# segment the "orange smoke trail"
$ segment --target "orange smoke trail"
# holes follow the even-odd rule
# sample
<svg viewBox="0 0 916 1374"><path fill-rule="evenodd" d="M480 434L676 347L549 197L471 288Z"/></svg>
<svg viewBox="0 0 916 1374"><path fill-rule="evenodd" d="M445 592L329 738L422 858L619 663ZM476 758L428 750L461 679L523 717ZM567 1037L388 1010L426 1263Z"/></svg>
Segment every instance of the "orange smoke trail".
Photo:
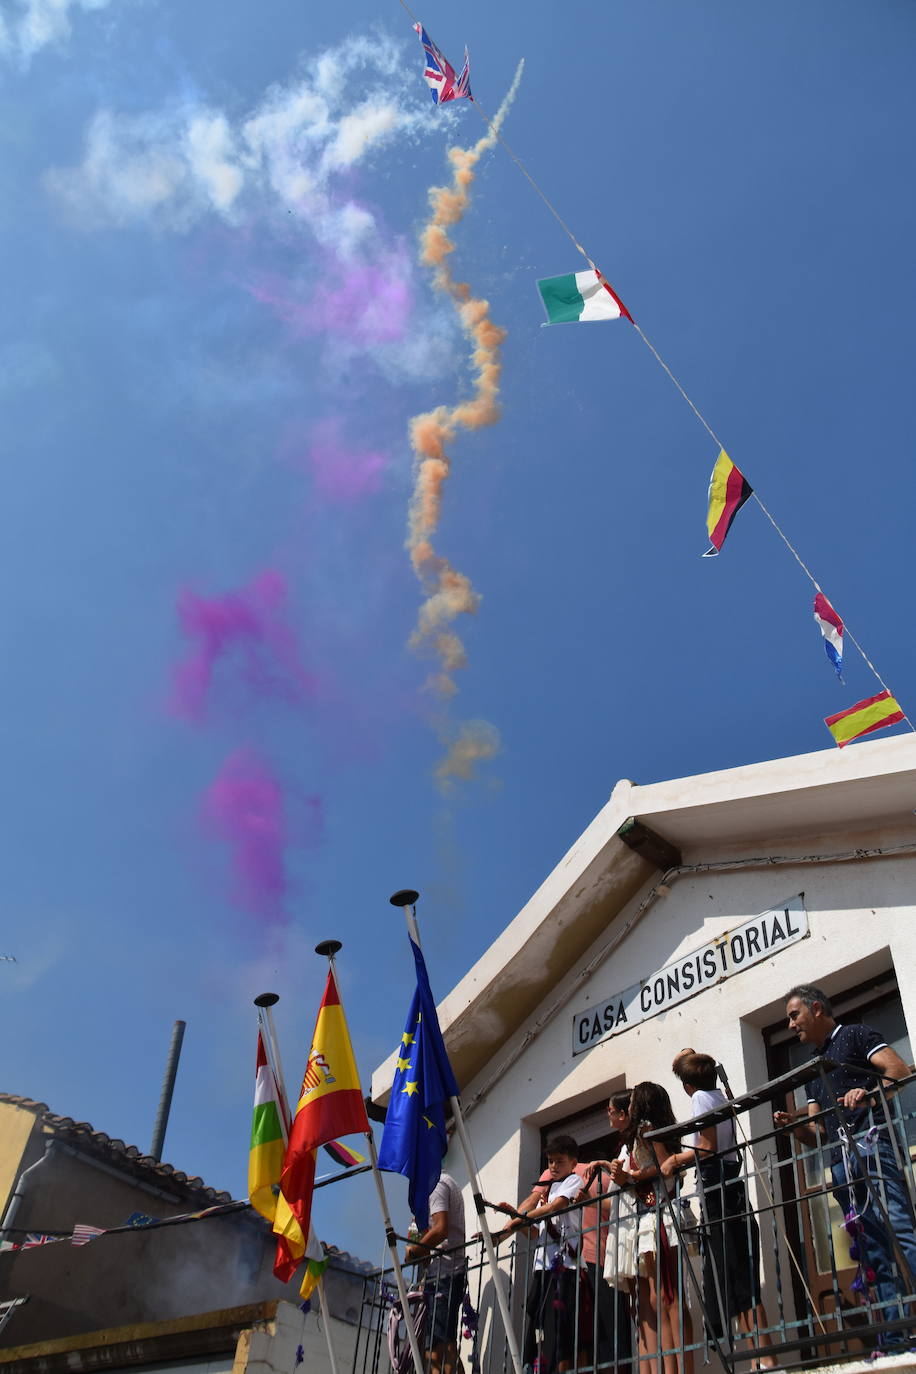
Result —
<svg viewBox="0 0 916 1374"><path fill-rule="evenodd" d="M452 626L458 615L475 613L480 601L467 576L455 569L435 549L431 540L439 527L444 489L452 468L447 448L459 429L475 430L499 420L498 396L502 363L500 349L507 332L490 319L488 301L472 296L469 285L454 278L448 257L456 247L446 231L459 223L467 210L477 162L495 144L500 127L517 92L524 64L520 62L511 86L487 133L469 149L453 148L447 153L453 169L451 185L430 188L431 216L421 235L421 261L434 269L433 284L451 299L472 349L471 358L475 373L472 397L452 407L441 405L410 420L409 435L415 458L415 482L409 508L407 546L415 572L426 594L410 642L414 648L429 645L439 662L439 670L430 680L430 686L442 697L452 696L457 690L453 674L467 663L464 645ZM464 725L436 774L440 777L471 777L474 759L490 757L498 751L498 734L488 725L475 746L468 732L485 721Z"/></svg>

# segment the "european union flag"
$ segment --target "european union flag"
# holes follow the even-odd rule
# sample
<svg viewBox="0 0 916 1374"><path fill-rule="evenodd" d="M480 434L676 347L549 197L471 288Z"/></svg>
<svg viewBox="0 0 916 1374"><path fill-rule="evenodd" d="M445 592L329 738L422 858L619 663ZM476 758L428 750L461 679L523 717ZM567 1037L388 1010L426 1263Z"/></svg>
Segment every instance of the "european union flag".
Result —
<svg viewBox="0 0 916 1374"><path fill-rule="evenodd" d="M429 1226L429 1197L441 1174L441 1162L447 1148L446 1107L448 1100L459 1092L444 1045L422 953L418 945L411 939L416 968L417 982L401 1041L379 1154L379 1169L405 1174L409 1181L408 1200L418 1226L424 1231Z"/></svg>

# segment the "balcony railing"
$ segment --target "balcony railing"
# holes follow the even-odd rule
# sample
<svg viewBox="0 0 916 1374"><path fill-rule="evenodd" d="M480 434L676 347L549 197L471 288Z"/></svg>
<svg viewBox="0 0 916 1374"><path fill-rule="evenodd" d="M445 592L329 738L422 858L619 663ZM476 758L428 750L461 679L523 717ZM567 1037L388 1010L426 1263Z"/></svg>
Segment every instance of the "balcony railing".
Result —
<svg viewBox="0 0 916 1374"><path fill-rule="evenodd" d="M707 1365L737 1374L771 1362L781 1369L802 1368L906 1350L916 1330L916 1251L916 1196L911 1159L916 1141L916 1074L888 1093L878 1081L858 1130L841 1107L836 1114L849 1128L843 1139L800 1144L792 1127L773 1127L771 1110L785 1108L787 1097L834 1066L823 1058L770 1082L709 1114L651 1135L666 1142L731 1116L737 1124L737 1161L715 1155L666 1183L660 1176L637 1199L631 1189L619 1190L602 1173L601 1194L565 1209L578 1218L579 1243L538 1277L538 1237L521 1230L498 1245L499 1263L519 1344L531 1373L694 1374ZM466 1284L456 1352L431 1336L448 1292L429 1264L406 1266L405 1275L419 1295L420 1345L432 1374L512 1374L512 1366L483 1246L477 1237L464 1246ZM412 1368L403 1328L389 1340L397 1294L391 1270L379 1270L366 1279L352 1374L382 1374L399 1361L402 1374ZM751 1135L749 1111L766 1105L769 1128ZM492 1210L487 1216L494 1234L506 1220ZM560 1235L563 1212L551 1219Z"/></svg>

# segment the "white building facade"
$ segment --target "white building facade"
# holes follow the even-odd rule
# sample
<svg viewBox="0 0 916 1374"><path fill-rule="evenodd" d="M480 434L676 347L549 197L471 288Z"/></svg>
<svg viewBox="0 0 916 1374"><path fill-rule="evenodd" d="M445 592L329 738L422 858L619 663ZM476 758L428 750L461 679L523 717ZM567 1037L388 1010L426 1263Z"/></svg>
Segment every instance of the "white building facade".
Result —
<svg viewBox="0 0 916 1374"><path fill-rule="evenodd" d="M819 983L835 1001L837 1016L869 1021L911 1062L910 1033L916 1026L916 740L909 735L657 784L617 783L610 800L522 910L439 1007L441 1024L458 1081L487 1199L523 1197L538 1174L545 1138L562 1128L577 1137L585 1158L600 1156L607 1129L604 1107L610 1093L649 1078L668 1088L677 1117L690 1117L689 1103L671 1072L672 1057L687 1045L711 1054L723 1065L736 1096L786 1071L808 1055L785 1029L784 994L795 982ZM744 1119L749 1135L772 1129L771 1110L761 1106ZM393 1068L390 1060L373 1077L374 1098L384 1103ZM824 1262L823 1237L807 1236L815 1270ZM455 1150L447 1167L462 1176Z"/></svg>

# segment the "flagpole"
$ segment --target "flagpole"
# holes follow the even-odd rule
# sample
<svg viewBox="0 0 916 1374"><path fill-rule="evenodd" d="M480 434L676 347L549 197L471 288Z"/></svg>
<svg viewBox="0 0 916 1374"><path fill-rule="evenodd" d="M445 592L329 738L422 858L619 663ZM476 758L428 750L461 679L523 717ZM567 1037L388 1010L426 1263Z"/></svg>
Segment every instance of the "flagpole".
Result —
<svg viewBox="0 0 916 1374"><path fill-rule="evenodd" d="M521 1354L511 1316L504 1284L487 1218L479 1178L479 1174L471 1143L465 1126L458 1096L451 1096L450 1103L457 1133L468 1172L472 1196L486 1252L515 1374L522 1374ZM392 905L403 909L409 935L418 948L422 949L415 907L419 895L415 890L405 889L394 893L389 900Z"/></svg>
<svg viewBox="0 0 916 1374"><path fill-rule="evenodd" d="M397 1237L392 1223L384 1185L378 1165L378 1158L371 1127L366 1134L372 1171L380 1204L387 1243L414 1365L415 1374L423 1374L425 1363L419 1345L408 1297L408 1292L398 1254ZM342 947L341 941L329 940L317 944L314 952L327 958L342 1009L343 1006L336 972L335 957Z"/></svg>
<svg viewBox="0 0 916 1374"><path fill-rule="evenodd" d="M290 1124L291 1120L288 1097L279 1052L279 1046L271 1009L279 1000L279 995L274 993L263 993L254 999L254 1003L258 1009L259 1028L263 1031L266 1055L277 1086L282 1108L281 1129L285 1147L288 1142Z"/></svg>
<svg viewBox="0 0 916 1374"><path fill-rule="evenodd" d="M289 1139L290 1109L279 1053L279 1046L271 1009L280 999L276 993L263 993L253 1000L258 1009L259 1028L263 1031L266 1056L277 1087L281 1105L280 1124L285 1151ZM331 1374L340 1374L331 1331L331 1316L324 1289L323 1276L319 1276L316 1285L319 1297L319 1305L322 1313Z"/></svg>

